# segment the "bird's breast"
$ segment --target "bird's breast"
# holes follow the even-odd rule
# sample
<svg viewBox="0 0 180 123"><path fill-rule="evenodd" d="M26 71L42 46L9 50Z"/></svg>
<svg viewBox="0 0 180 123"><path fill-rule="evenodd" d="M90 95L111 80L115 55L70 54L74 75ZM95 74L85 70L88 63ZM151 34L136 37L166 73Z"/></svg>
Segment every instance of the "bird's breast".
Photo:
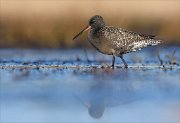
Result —
<svg viewBox="0 0 180 123"><path fill-rule="evenodd" d="M109 41L108 42L103 33L103 32L94 33L92 30L88 33L88 40L92 45L93 46L100 52L104 54L112 55L114 51L113 50L111 45Z"/></svg>

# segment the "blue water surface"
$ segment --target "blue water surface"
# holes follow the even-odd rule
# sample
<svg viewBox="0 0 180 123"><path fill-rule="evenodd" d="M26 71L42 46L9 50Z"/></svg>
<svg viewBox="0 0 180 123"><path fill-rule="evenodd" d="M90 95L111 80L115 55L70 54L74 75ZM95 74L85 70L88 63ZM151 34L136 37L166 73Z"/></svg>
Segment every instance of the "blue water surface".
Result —
<svg viewBox="0 0 180 123"><path fill-rule="evenodd" d="M120 123L180 123L180 69L179 65L180 61L180 48L176 46L170 46L172 47L150 48L144 49L143 51L135 52L124 56L129 66L129 69L124 69L123 65L120 59L116 58L115 69L108 67L111 63L112 58L92 50L87 50L85 53L83 49L58 49L54 50L46 49L39 50L35 49L0 49L0 123L59 123L63 122L78 123L99 123L97 122ZM157 56L157 51L159 51L160 57L163 61L163 65L160 65L160 62ZM176 48L175 54L173 53Z"/></svg>

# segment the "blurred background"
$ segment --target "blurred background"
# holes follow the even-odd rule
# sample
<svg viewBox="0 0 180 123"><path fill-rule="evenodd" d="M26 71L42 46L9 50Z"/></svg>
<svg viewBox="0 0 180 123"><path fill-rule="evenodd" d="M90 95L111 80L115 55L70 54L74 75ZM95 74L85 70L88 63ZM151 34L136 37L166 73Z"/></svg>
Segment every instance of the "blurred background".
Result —
<svg viewBox="0 0 180 123"><path fill-rule="evenodd" d="M0 123L75 123L135 123L144 123L148 122L155 123L180 123L180 54L180 15L180 0L101 0L97 1L83 0L0 0ZM96 52L86 39L87 32L74 41L72 39L76 34L88 24L88 20L93 16L98 14L103 17L107 25L116 26L140 33L154 35L165 41L166 46L146 48L142 51L132 53L125 55L125 59L130 67L125 70L120 58L116 58L115 69L111 69L112 57ZM80 48L86 46L87 50Z"/></svg>
<svg viewBox="0 0 180 123"><path fill-rule="evenodd" d="M3 48L71 48L85 46L90 47L89 43L86 40L87 33L77 39L77 41L72 41L72 37L88 24L88 21L90 17L97 14L102 15L107 25L116 26L127 29L132 31L136 31L140 33L145 34L157 35L161 39L165 40L165 44L180 44L180 0L150 0L144 1L140 0L132 1L124 1L126 0L118 1L86 1L78 0L80 1L66 0L68 1L62 0L0 0L0 47Z"/></svg>

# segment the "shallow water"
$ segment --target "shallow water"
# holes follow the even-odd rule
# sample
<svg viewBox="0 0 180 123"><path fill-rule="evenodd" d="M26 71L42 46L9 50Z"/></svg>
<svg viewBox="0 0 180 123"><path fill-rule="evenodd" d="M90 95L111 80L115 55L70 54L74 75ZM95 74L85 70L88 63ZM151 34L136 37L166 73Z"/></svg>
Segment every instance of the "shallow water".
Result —
<svg viewBox="0 0 180 123"><path fill-rule="evenodd" d="M48 49L40 50L1 49L0 53L0 119L1 123L7 123L11 122L16 123L31 123L48 122L46 123L57 122L105 122L163 122L176 123L180 122L180 68L179 64L180 58L180 47L170 46L172 47L156 48L147 48L141 51L125 55L124 57L129 65L129 69L124 69L122 64L119 58L116 58L115 70L110 68L106 65L111 63L111 57L109 56L103 55L93 50L87 50L87 58L83 49L49 50ZM157 50L159 49L161 58L163 61L164 66L160 65L157 55ZM174 56L171 55L176 48L176 52ZM174 64L169 64L172 60Z"/></svg>

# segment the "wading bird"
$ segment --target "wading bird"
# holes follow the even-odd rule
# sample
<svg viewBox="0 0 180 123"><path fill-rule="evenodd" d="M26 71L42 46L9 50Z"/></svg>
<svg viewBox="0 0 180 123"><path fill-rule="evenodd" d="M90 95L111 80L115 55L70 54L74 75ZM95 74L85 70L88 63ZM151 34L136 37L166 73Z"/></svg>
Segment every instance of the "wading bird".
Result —
<svg viewBox="0 0 180 123"><path fill-rule="evenodd" d="M96 16L91 17L89 21L89 25L85 28L73 38L73 40L75 39L84 32L90 30L88 34L88 40L93 47L94 47L100 52L104 54L110 55L114 56L112 58L112 66L114 69L115 56L120 57L125 66L125 68L128 68L128 66L126 62L123 57L124 54L140 50L145 47L150 46L158 45L161 41L162 40L154 39L155 37L156 36L139 34L138 33L126 30L121 28L110 26L106 26L104 21L102 17L98 15L94 15Z"/></svg>

